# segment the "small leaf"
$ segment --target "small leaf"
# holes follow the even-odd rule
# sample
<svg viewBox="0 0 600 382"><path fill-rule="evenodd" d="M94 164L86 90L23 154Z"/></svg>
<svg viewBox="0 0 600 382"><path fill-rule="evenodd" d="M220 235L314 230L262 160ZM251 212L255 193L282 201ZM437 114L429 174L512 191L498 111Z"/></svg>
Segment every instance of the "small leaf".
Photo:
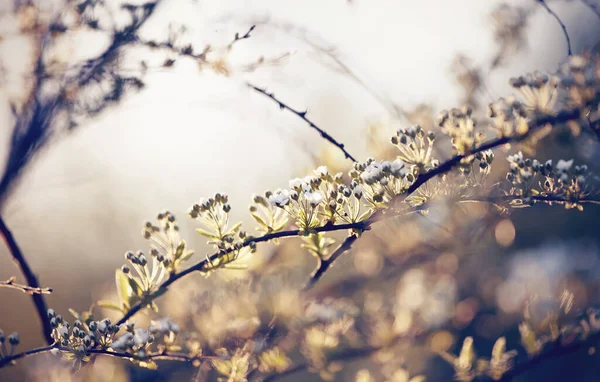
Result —
<svg viewBox="0 0 600 382"><path fill-rule="evenodd" d="M266 222L260 217L256 214L255 213L251 213L252 217L262 226L266 228L268 228L268 226Z"/></svg>
<svg viewBox="0 0 600 382"><path fill-rule="evenodd" d="M219 240L220 238L214 234L204 230L200 228L196 229L197 232L206 237L215 240Z"/></svg>
<svg viewBox="0 0 600 382"><path fill-rule="evenodd" d="M131 290L129 284L129 279L126 274L125 274L119 269L117 269L115 275L117 290L120 302L125 310L130 308L129 302L129 298L131 295Z"/></svg>

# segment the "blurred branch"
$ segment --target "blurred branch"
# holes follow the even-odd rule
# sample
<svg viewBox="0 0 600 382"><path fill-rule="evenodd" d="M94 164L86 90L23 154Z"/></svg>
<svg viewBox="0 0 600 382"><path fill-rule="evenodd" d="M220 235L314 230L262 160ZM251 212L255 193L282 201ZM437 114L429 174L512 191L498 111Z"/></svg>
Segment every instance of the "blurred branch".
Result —
<svg viewBox="0 0 600 382"><path fill-rule="evenodd" d="M344 154L345 158L356 162L356 159L344 148L344 144L340 143L325 131L316 125L306 117L307 111L298 111L292 108L281 101L275 97L273 93L269 93L265 90L248 83L248 86L258 92L270 98L279 105L280 109L286 109L296 115L308 124L312 128L319 132L322 137L340 149Z"/></svg>
<svg viewBox="0 0 600 382"><path fill-rule="evenodd" d="M419 174L415 180L404 193L397 195L391 204L398 204L403 201L420 187L432 178L447 173L460 164L462 160L475 154L501 146L507 143L521 141L538 129L548 124L558 124L578 119L580 115L580 110L575 109L561 112L555 115L542 115L532 119L529 124L529 129L527 133L520 135L501 137L483 144L464 155L457 155L442 163L438 166L424 173ZM159 296L163 295L171 284L184 277L196 271L201 272L221 256L226 255L234 251L234 247L210 255L204 260L179 273L171 274L157 291L147 296L141 301L132 306L116 324L122 324ZM311 232L326 232L346 230L364 231L370 229L371 225L378 221L398 216L398 212L393 207L391 214L379 209L366 220L354 223L342 224L329 224L311 229ZM305 232L297 229L266 234L260 237L248 239L235 248L239 249L263 242L267 242L274 239L301 235ZM317 271L322 267L326 267L325 271L330 268L333 262L346 251L350 249L356 238L352 238L356 232L350 235L335 252L335 258L324 265L320 264L314 274L320 279L324 271ZM416 209L422 209L422 206L417 206ZM309 282L309 287L315 284Z"/></svg>
<svg viewBox="0 0 600 382"><path fill-rule="evenodd" d="M571 56L572 54L571 44L569 35L567 29L565 25L560 18L547 4L545 0L537 0L537 1L548 13L554 17L560 26L566 39L568 51L568 56Z"/></svg>
<svg viewBox="0 0 600 382"><path fill-rule="evenodd" d="M598 18L600 18L600 8L598 4L594 4L591 0L581 0L581 2L585 5L594 13L595 13Z"/></svg>
<svg viewBox="0 0 600 382"><path fill-rule="evenodd" d="M52 288L30 287L32 286L23 285L16 283L16 278L14 276L5 281L0 281L0 287L4 287L9 288L20 290L24 293L32 295L35 294L48 294L52 293Z"/></svg>
<svg viewBox="0 0 600 382"><path fill-rule="evenodd" d="M1 216L0 217L0 234L4 240L15 262L20 269L26 280L28 286L34 289L42 289L35 274L20 249L10 230L9 230ZM43 335L46 343L50 344L54 342L51 335L52 329L47 314L47 305L43 294L37 293L33 293L32 297L36 310L38 316L42 326Z"/></svg>
<svg viewBox="0 0 600 382"><path fill-rule="evenodd" d="M347 237L337 249L326 259L320 259L317 268L313 272L310 277L308 283L304 286L303 290L309 289L321 279L321 278L333 264L343 253L351 248L354 243L358 238L358 234L354 233Z"/></svg>
<svg viewBox="0 0 600 382"><path fill-rule="evenodd" d="M256 27L256 25L252 25L246 33L242 36L239 35L239 33L236 33L234 37L234 39L228 46L228 48L230 48L237 42L242 40L247 39L251 37L251 33Z"/></svg>
<svg viewBox="0 0 600 382"><path fill-rule="evenodd" d="M136 357L129 353L119 352L103 349L87 349L86 355L94 354L97 355L102 355L129 360L141 361L158 360L190 362L200 359L206 359L212 357L190 357L181 353L170 353L166 351L161 352L151 353L143 357ZM56 344L51 344L53 345L33 349L6 357L0 359L0 368L4 367L19 359L32 355L56 351L72 353L72 350L68 348L62 347Z"/></svg>
<svg viewBox="0 0 600 382"><path fill-rule="evenodd" d="M556 343L553 348L522 363L516 365L505 373L503 375L501 379L494 379L497 381L501 381L505 382L512 381L516 378L521 376L544 362L554 360L563 356L577 352L596 345L600 340L600 332L597 332L580 341L571 343L567 345L561 345ZM478 381L494 381L490 377L476 379Z"/></svg>

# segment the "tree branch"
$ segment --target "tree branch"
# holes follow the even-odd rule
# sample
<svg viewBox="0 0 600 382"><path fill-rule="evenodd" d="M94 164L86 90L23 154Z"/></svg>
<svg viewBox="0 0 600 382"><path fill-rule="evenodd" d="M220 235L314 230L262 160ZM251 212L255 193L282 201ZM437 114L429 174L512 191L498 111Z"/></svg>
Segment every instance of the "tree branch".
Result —
<svg viewBox="0 0 600 382"><path fill-rule="evenodd" d="M190 357L182 353L175 353L163 352L151 353L144 357L137 357L130 353L120 352L104 349L87 349L86 354L92 354L109 356L123 359L140 361L157 360L192 362L200 358L204 359L212 357ZM0 368L7 366L15 361L32 355L50 352L50 351L57 350L63 352L72 352L72 350L68 348L62 347L54 343L53 345L37 348L2 358L0 358Z"/></svg>
<svg viewBox="0 0 600 382"><path fill-rule="evenodd" d="M269 93L264 89L259 88L249 83L247 85L251 88L260 93L268 97L278 104L281 109L286 109L296 115L308 124L312 128L316 130L323 138L340 149L343 153L346 159L350 159L354 162L358 161L345 149L344 145L336 140L324 130L320 128L306 117L307 111L298 111L292 108L281 101L275 97L273 93Z"/></svg>
<svg viewBox="0 0 600 382"><path fill-rule="evenodd" d="M599 18L600 18L600 7L596 4L592 3L592 1L590 0L581 0L581 2L585 5Z"/></svg>
<svg viewBox="0 0 600 382"><path fill-rule="evenodd" d="M565 25L556 13L550 8L549 7L545 1L546 0L537 0L537 1L548 13L554 17L560 26L566 39L568 51L568 56L571 56L572 54L571 44L569 35Z"/></svg>
<svg viewBox="0 0 600 382"><path fill-rule="evenodd" d="M0 287L4 287L9 288L20 290L24 293L32 295L35 294L48 294L52 293L52 289L50 288L33 287L26 285L17 284L14 276L5 281L0 281Z"/></svg>
<svg viewBox="0 0 600 382"><path fill-rule="evenodd" d="M511 142L524 140L532 132L548 124L564 123L579 118L581 112L577 109L561 112L556 115L543 115L532 119L529 124L529 131L523 135L502 137L483 144L467 154L454 156L437 167L419 175L404 193L397 195L392 202L392 206L398 204L403 201L425 183L435 177L449 172L464 159L479 152L485 151ZM233 252L233 248L212 254L206 259L177 274L172 274L161 286L157 291L147 296L144 300L133 305L117 323L121 325L157 297L164 294L170 285L193 272L205 270L208 265L222 256ZM381 220L397 216L397 213L386 213L382 210L378 210L366 220L354 223L325 225L311 229L311 232L327 232L343 230L356 230L361 231L368 230L372 224ZM249 246L253 243L267 242L277 238L291 237L303 234L302 230L288 230L267 234L257 238L248 239L241 244L241 248ZM326 265L326 271L341 254L349 249L356 239L347 238L340 248L334 259ZM318 272L318 277L321 278L323 272ZM310 286L315 284L309 282Z"/></svg>
<svg viewBox="0 0 600 382"><path fill-rule="evenodd" d="M9 230L1 216L0 217L0 234L4 240L11 254L13 259L23 274L29 287L36 289L41 289L40 285L36 276L19 247L10 230ZM54 342L51 335L52 329L47 314L47 305L43 294L33 293L32 297L36 310L38 316L42 326L43 335L46 343L50 344Z"/></svg>

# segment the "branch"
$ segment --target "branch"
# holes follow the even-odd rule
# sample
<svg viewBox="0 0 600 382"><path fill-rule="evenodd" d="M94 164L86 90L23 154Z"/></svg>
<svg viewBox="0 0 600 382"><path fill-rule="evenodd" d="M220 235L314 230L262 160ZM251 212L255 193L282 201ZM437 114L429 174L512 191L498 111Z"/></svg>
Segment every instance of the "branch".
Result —
<svg viewBox="0 0 600 382"><path fill-rule="evenodd" d="M344 144L340 143L336 140L324 130L320 128L306 117L307 111L298 111L292 108L276 98L273 93L269 93L265 90L248 83L247 85L251 88L260 93L268 97L278 104L281 109L286 109L296 115L308 124L312 128L319 132L322 137L326 140L340 149L343 153L346 159L350 159L354 162L358 161L344 148Z"/></svg>
<svg viewBox="0 0 600 382"><path fill-rule="evenodd" d="M568 50L568 56L571 56L572 54L571 44L569 35L565 25L556 13L550 8L549 7L545 1L546 0L537 0L537 1L548 13L554 17L559 24L561 28L566 39Z"/></svg>
<svg viewBox="0 0 600 382"><path fill-rule="evenodd" d="M320 259L317 268L313 272L310 277L308 283L304 286L303 291L312 288L321 278L333 264L343 253L351 248L354 243L358 238L358 234L354 233L347 237L337 249L326 259Z"/></svg>
<svg viewBox="0 0 600 382"><path fill-rule="evenodd" d="M14 261L20 269L26 280L28 286L34 289L42 289L35 274L20 249L10 230L9 230L1 216L0 217L0 234L4 240L12 256ZM51 335L52 329L47 314L47 305L43 294L33 293L32 297L39 319L42 325L43 335L46 343L50 344L54 342Z"/></svg>
<svg viewBox="0 0 600 382"><path fill-rule="evenodd" d="M593 3L589 0L581 0L581 2L587 6L593 13L595 13L598 18L600 18L600 7L596 4Z"/></svg>
<svg viewBox="0 0 600 382"><path fill-rule="evenodd" d="M20 290L24 293L32 295L35 294L49 294L53 292L52 288L47 288L33 287L26 285L17 284L14 276L5 281L0 281L0 287L4 287L9 288Z"/></svg>
<svg viewBox="0 0 600 382"><path fill-rule="evenodd" d="M449 172L464 159L479 152L485 151L511 142L523 140L532 132L548 124L564 123L579 118L581 112L577 109L561 112L556 115L545 115L532 119L529 124L529 131L523 135L504 137L493 140L483 144L467 154L455 156L433 169L418 175L413 184L402 194L397 195L391 204L398 204L403 201L425 183L435 177ZM157 291L145 297L143 301L137 303L131 307L116 324L122 324L155 299L166 292L169 286L178 280L194 272L205 270L208 265L222 256L233 252L233 248L212 254L206 259L179 273L170 275ZM328 224L312 229L311 232L327 232L345 230L351 230L364 231L369 229L372 224L381 220L397 216L397 213L388 213L378 210L366 220L360 222L343 224ZM257 238L252 238L244 241L238 249L247 247L254 243L267 242L277 238L292 237L304 234L302 230L288 230L267 234ZM350 239L354 234L349 237L335 253L335 258L327 264L325 271L330 268L332 263L344 252L350 249L356 238ZM323 272L319 272L319 279Z"/></svg>
<svg viewBox="0 0 600 382"><path fill-rule="evenodd" d="M187 362L192 362L200 358L198 357L190 357L182 353L172 353L166 352L151 353L144 357L137 357L132 354L104 349L87 349L86 354L92 354L109 356L129 360L143 361L154 360L161 360ZM53 345L37 348L2 358L0 358L0 368L4 367L19 359L36 354L46 353L55 350L71 353L73 352L71 349L54 344ZM199 357L203 359L212 357Z"/></svg>
<svg viewBox="0 0 600 382"><path fill-rule="evenodd" d="M228 46L228 48L230 48L237 42L242 40L247 39L251 37L251 33L256 27L256 25L252 25L249 29L244 35L240 37L239 33L237 33L235 34L234 39Z"/></svg>
<svg viewBox="0 0 600 382"><path fill-rule="evenodd" d="M536 367L544 362L553 360L579 351L597 344L600 340L600 332L596 332L585 339L581 341L575 342L562 346L557 344L551 349L541 354L515 366L506 372L499 381L503 381L506 382L511 381ZM477 378L478 381L492 381L492 379L488 377Z"/></svg>

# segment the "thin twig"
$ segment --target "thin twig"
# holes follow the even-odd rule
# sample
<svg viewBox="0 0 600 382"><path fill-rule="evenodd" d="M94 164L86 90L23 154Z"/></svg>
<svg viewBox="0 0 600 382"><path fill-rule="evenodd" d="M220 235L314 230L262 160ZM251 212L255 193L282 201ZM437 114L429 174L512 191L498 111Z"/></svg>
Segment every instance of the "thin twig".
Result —
<svg viewBox="0 0 600 382"><path fill-rule="evenodd" d="M581 0L581 2L587 6L599 19L600 17L600 8L598 4L594 4L591 0Z"/></svg>
<svg viewBox="0 0 600 382"><path fill-rule="evenodd" d="M264 89L259 88L249 83L247 85L251 88L260 93L268 97L278 104L281 109L286 109L296 115L308 124L312 128L319 132L322 137L337 147L343 152L346 159L350 159L354 162L358 161L345 149L344 144L343 144L334 139L332 136L322 129L320 128L306 117L307 111L299 111L292 108L281 101L275 97L273 93L269 93Z"/></svg>
<svg viewBox="0 0 600 382"><path fill-rule="evenodd" d="M560 26L562 30L566 40L568 49L568 56L571 56L572 54L571 44L569 35L567 29L565 25L556 13L549 7L545 1L546 0L537 0L537 1L548 13L554 17Z"/></svg>
<svg viewBox="0 0 600 382"><path fill-rule="evenodd" d="M242 36L238 35L240 34L238 33L235 34L234 39L228 46L228 48L230 48L237 42L241 40L247 39L251 37L251 33L256 27L256 25L252 25L246 33Z"/></svg>
<svg viewBox="0 0 600 382"><path fill-rule="evenodd" d="M20 269L22 274L23 274L29 287L36 288L41 288L41 287L36 276L19 247L10 230L9 230L1 216L0 217L0 234L4 240L11 254L14 261ZM35 305L36 311L42 325L43 334L45 341L49 344L53 343L54 341L51 336L52 330L47 314L47 305L43 294L32 294L32 299Z"/></svg>
<svg viewBox="0 0 600 382"><path fill-rule="evenodd" d="M35 294L49 294L53 292L52 288L33 287L16 283L16 278L14 276L5 281L0 281L0 287L4 287L9 288L20 290L24 293L32 295Z"/></svg>
<svg viewBox="0 0 600 382"><path fill-rule="evenodd" d="M192 362L198 359L197 357L191 357L182 353L172 353L166 352L151 353L143 357L138 357L126 352L120 352L104 349L87 349L86 354L90 354L103 355L123 359L140 361L157 360ZM72 352L72 350L68 348L60 346L56 344L51 344L53 345L33 349L6 357L0 359L0 368L8 365L19 359L29 356L49 352L55 350L63 352ZM200 357L203 358L212 358L210 357Z"/></svg>

